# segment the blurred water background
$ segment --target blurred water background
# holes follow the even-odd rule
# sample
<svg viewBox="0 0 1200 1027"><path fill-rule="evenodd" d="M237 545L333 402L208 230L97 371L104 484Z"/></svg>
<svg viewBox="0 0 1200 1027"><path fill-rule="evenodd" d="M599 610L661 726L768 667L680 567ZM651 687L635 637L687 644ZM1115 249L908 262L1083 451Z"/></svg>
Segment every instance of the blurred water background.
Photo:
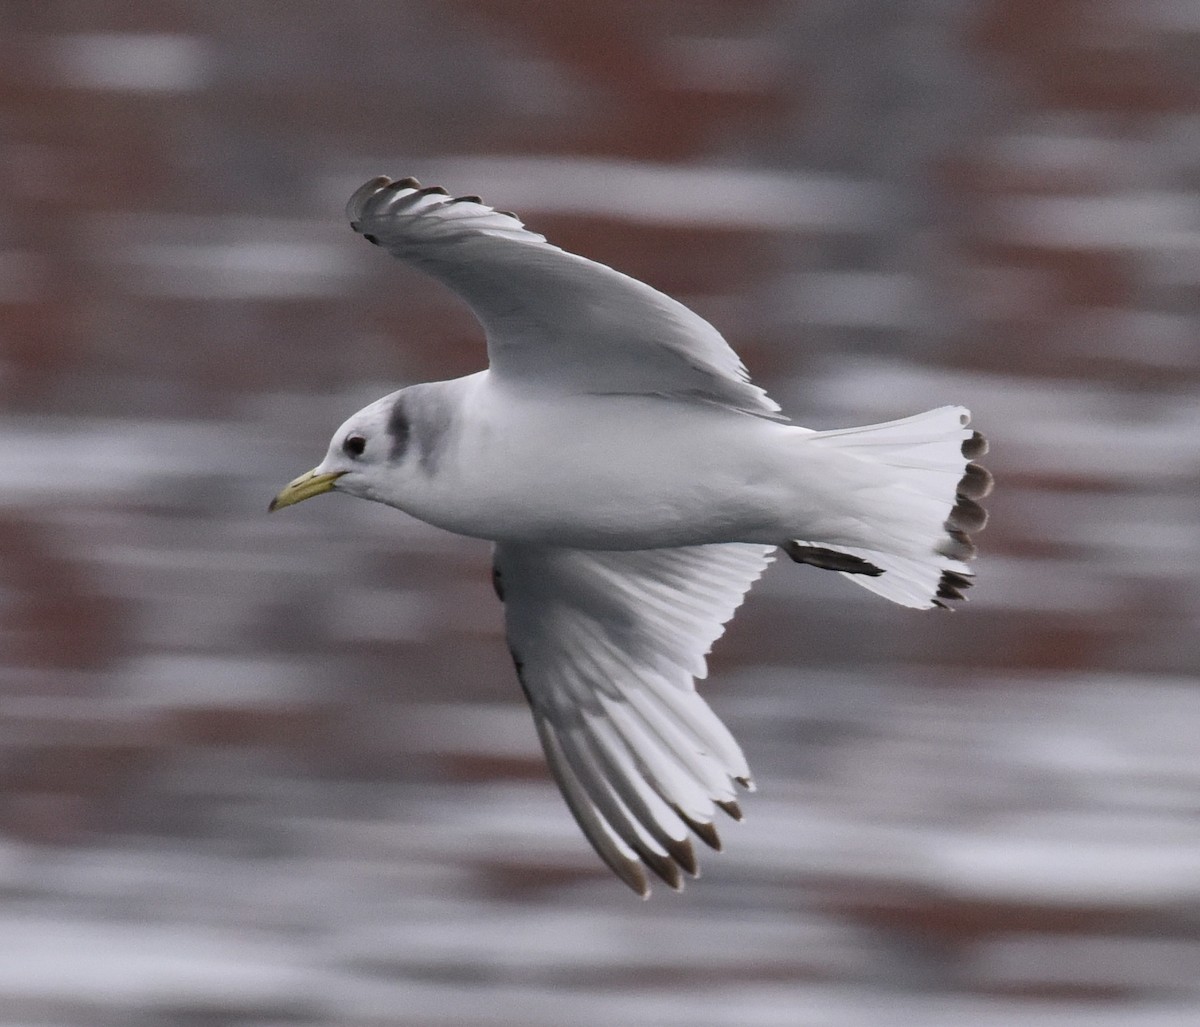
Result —
<svg viewBox="0 0 1200 1027"><path fill-rule="evenodd" d="M27 1027L206 1027L495 1025L1173 1027L1200 1023L1200 65L1200 6L1190 0L751 0L747 1L379 0L9 0L0 13L0 1024ZM340 211L351 189L381 171L480 195L567 247L608 262L681 298L718 325L793 418L817 428L883 420L949 402L966 403L989 438L998 481L971 604L952 615L911 613L811 568L775 566L717 647L705 693L742 741L761 787L698 882L639 903L600 867L548 780L501 638L485 545L448 536L375 505L331 498L267 519L266 502L281 484L315 463L342 417L398 385L477 370L485 359L477 326L451 296L353 237Z"/></svg>

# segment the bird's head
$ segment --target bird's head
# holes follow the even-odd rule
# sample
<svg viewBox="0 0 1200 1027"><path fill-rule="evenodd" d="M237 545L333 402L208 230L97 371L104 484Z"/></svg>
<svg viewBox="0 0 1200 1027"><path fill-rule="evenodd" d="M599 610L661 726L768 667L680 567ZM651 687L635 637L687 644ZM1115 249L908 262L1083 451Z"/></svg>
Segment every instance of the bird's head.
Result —
<svg viewBox="0 0 1200 1027"><path fill-rule="evenodd" d="M396 469L403 462L409 433L401 391L383 398L357 412L342 424L334 434L325 457L319 465L290 482L271 502L269 508L272 512L324 493L335 490L363 498L390 501L385 489L391 477L383 472Z"/></svg>

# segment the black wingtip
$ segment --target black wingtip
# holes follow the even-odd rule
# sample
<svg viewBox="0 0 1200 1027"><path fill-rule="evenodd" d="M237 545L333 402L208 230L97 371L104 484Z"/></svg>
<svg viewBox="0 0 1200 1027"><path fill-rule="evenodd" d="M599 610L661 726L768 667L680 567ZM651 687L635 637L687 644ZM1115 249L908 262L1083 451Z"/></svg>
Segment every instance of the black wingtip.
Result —
<svg viewBox="0 0 1200 1027"><path fill-rule="evenodd" d="M969 534L983 530L986 526L988 518L986 510L974 500L960 493L947 521L948 527L960 530Z"/></svg>
<svg viewBox="0 0 1200 1027"><path fill-rule="evenodd" d="M973 431L971 435L967 439L963 441L961 449L963 456L967 457L970 461L987 454L989 447L986 437L977 431Z"/></svg>
<svg viewBox="0 0 1200 1027"><path fill-rule="evenodd" d="M675 891L680 891L683 887L683 879L681 875L680 868L676 861L668 855L662 855L646 848L638 853L646 865L665 883Z"/></svg>
<svg viewBox="0 0 1200 1027"><path fill-rule="evenodd" d="M715 804L734 820L739 822L743 820L744 816L737 802L732 800L715 800Z"/></svg>
<svg viewBox="0 0 1200 1027"><path fill-rule="evenodd" d="M789 540L783 547L788 556L795 562L829 570L875 577L885 573L882 569L866 560L850 554L793 540Z"/></svg>
<svg viewBox="0 0 1200 1027"><path fill-rule="evenodd" d="M947 537L939 548L940 554L963 563L974 558L977 550L970 534L985 529L989 515L979 501L991 493L995 484L993 475L974 459L988 453L987 438L975 430L961 445L962 454L969 460L957 487L955 502L945 524ZM973 585L971 578L961 572L943 571L932 605L944 609L951 609L948 603L966 601L965 590Z"/></svg>
<svg viewBox="0 0 1200 1027"><path fill-rule="evenodd" d="M672 809L695 834L710 848L718 852L722 851L722 844L714 824L697 821L688 816L677 806L672 805Z"/></svg>
<svg viewBox="0 0 1200 1027"><path fill-rule="evenodd" d="M689 839L685 838L680 840L670 840L664 844L673 859L690 877L695 878L699 876L699 869L694 849Z"/></svg>
<svg viewBox="0 0 1200 1027"><path fill-rule="evenodd" d="M456 196L440 185L424 186L415 177L405 177L395 180L387 176L378 176L365 183L352 196L347 205L347 211L352 229L362 235L363 222L382 210L386 214L399 214L418 206L423 197L446 197L442 204L471 203L486 206L482 198L474 194ZM498 211L494 213L520 221L519 216L510 211ZM363 235L372 243L381 245L373 235Z"/></svg>
<svg viewBox="0 0 1200 1027"><path fill-rule="evenodd" d="M958 494L973 500L985 499L994 489L994 478L990 472L978 463L970 462L966 466L963 476L959 483L957 490Z"/></svg>

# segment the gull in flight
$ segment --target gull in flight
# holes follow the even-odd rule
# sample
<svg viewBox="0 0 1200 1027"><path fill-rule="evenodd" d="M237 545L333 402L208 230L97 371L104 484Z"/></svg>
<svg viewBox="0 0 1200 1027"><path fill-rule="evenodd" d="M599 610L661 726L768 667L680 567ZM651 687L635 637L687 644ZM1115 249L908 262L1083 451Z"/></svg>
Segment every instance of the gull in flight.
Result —
<svg viewBox="0 0 1200 1027"><path fill-rule="evenodd" d="M676 889L698 870L691 835L717 849L716 811L741 819L736 790L754 787L742 749L694 688L706 672L705 656L778 548L795 562L835 572L895 603L914 608L948 607L971 584L972 532L983 528L991 475L973 460L987 450L965 407L947 406L883 424L818 432L789 423L715 328L686 307L638 280L549 244L512 214L413 180L379 177L359 188L346 207L354 231L451 288L468 304L485 329L489 369L454 380L408 386L365 407L336 430L322 463L286 486L271 503L272 511L330 491L381 502L438 527L494 542L493 582L504 607L507 641L551 771L578 824L602 860L636 893L649 895L648 869Z"/></svg>

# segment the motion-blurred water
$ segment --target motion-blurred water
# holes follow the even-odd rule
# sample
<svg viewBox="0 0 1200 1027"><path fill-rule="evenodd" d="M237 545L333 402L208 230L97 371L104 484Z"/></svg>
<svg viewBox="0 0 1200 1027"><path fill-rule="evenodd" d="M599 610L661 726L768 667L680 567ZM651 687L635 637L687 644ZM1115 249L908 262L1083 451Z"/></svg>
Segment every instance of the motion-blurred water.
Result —
<svg viewBox="0 0 1200 1027"><path fill-rule="evenodd" d="M1029 0L555 4L490 1L125 2L8 4L0 18L0 1024L52 1026L278 1025L1005 1025L1160 1027L1200 1023L1200 403L1200 12L1187 2L1037 4ZM477 327L450 296L351 236L339 211L352 188L377 173L411 174L514 210L555 241L652 282L712 319L796 420L817 428L882 420L952 401L972 407L999 480L971 604L951 617L895 609L834 576L788 565L771 570L717 647L705 693L745 746L760 787L686 892L638 903L596 862L548 780L505 652L485 545L448 536L370 504L328 499L267 519L266 500L316 460L344 416L399 384L474 371L485 359Z"/></svg>

